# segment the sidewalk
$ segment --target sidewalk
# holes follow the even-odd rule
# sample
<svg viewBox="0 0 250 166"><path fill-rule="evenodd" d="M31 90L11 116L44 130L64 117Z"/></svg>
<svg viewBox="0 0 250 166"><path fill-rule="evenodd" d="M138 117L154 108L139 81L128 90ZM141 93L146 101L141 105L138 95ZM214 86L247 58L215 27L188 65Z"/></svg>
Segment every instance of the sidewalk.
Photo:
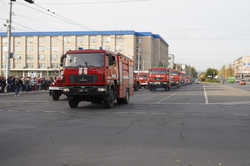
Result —
<svg viewBox="0 0 250 166"><path fill-rule="evenodd" d="M36 91L20 91L19 95L28 94L32 94L45 93L49 93L49 91L47 90L38 90ZM8 93L0 93L0 96L4 96L15 95L15 92L12 92Z"/></svg>

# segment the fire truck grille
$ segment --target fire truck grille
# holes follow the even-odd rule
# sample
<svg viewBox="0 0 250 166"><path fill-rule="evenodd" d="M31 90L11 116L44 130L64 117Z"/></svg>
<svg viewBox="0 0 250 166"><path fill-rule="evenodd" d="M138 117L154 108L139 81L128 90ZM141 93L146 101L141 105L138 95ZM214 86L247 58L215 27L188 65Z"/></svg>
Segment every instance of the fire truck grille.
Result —
<svg viewBox="0 0 250 166"><path fill-rule="evenodd" d="M153 77L152 80L157 81L161 81L165 79L162 77Z"/></svg>
<svg viewBox="0 0 250 166"><path fill-rule="evenodd" d="M98 80L98 75L93 75L93 74L91 75L70 75L69 78L69 82L72 83L96 83Z"/></svg>

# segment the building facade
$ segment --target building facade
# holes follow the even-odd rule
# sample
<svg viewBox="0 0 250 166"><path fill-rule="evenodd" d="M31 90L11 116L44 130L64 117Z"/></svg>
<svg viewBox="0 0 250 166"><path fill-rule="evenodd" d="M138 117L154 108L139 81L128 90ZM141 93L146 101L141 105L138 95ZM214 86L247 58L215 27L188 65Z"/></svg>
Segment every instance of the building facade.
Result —
<svg viewBox="0 0 250 166"><path fill-rule="evenodd" d="M250 80L250 56L244 56L242 57L241 57L234 61L233 64L234 76L239 79L245 79Z"/></svg>
<svg viewBox="0 0 250 166"><path fill-rule="evenodd" d="M135 60L135 70L147 70L153 66L160 66L158 65L168 66L168 43L159 35L148 32L122 31L79 31L77 32L20 32L12 33L12 44L11 42L13 57L10 61L10 67L11 75L29 76L33 75L38 77L53 76L59 71L60 58L66 51L80 48L87 49L99 49L101 46L103 49L121 53ZM8 49L8 41L6 33L0 33L0 75L4 75L6 68Z"/></svg>

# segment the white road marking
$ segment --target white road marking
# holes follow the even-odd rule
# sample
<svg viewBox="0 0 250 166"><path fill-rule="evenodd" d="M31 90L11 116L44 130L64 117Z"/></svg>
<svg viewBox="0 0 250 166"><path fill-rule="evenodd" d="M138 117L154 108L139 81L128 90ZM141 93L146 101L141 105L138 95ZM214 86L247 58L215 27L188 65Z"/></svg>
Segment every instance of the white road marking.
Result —
<svg viewBox="0 0 250 166"><path fill-rule="evenodd" d="M205 104L208 104L208 99L206 91L205 86L203 86L204 92Z"/></svg>
<svg viewBox="0 0 250 166"><path fill-rule="evenodd" d="M170 95L164 98L163 98L157 102L157 104L161 104L161 102L163 102L165 100L170 99L168 98L172 97L176 95L176 93L174 93Z"/></svg>
<svg viewBox="0 0 250 166"><path fill-rule="evenodd" d="M50 113L54 113L59 111L41 111L43 112Z"/></svg>

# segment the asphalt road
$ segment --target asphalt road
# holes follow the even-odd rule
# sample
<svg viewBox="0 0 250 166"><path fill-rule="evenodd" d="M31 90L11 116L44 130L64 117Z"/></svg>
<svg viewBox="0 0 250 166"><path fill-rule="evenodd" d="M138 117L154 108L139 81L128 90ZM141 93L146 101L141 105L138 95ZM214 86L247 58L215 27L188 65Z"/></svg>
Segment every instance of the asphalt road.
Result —
<svg viewBox="0 0 250 166"><path fill-rule="evenodd" d="M238 88L245 90L250 91L250 83L248 82L247 81L247 85L241 85L238 83L225 83L228 85L233 87Z"/></svg>
<svg viewBox="0 0 250 166"><path fill-rule="evenodd" d="M117 106L113 109L104 109L99 105L94 105L82 102L78 109L71 110L65 99L55 102L45 93L24 94L18 97L11 95L6 96L0 95L0 166L250 166L250 91L240 89L226 85L214 84L201 84L188 86L166 92L162 91L151 92L147 90L136 92L129 105Z"/></svg>

